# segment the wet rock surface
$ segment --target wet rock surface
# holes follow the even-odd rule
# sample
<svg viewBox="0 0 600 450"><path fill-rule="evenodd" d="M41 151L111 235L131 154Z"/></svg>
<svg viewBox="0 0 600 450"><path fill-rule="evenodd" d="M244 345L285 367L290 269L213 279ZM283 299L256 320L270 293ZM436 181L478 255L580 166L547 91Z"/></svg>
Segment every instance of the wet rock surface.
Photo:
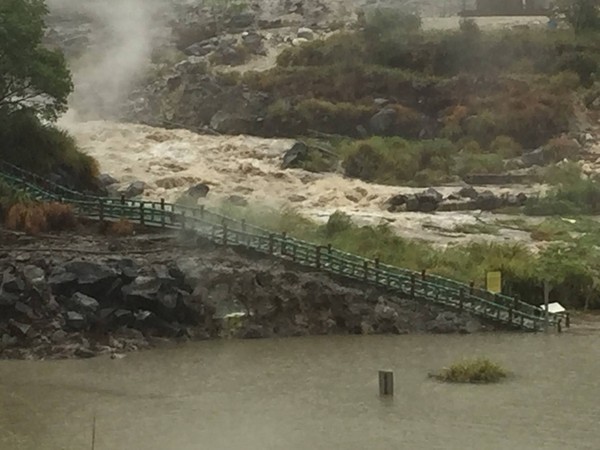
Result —
<svg viewBox="0 0 600 450"><path fill-rule="evenodd" d="M467 315L445 315L443 310L396 297L385 292L329 277L322 273L301 271L292 265L248 253L213 247L208 244L143 236L121 239L120 252L106 256L106 242L99 236L65 236L53 239L53 247L78 248L86 251L85 258L71 251L45 251L44 239L27 239L26 245L16 238L7 245L8 252L0 258L0 358L76 358L148 348L157 339L200 339L226 337L254 338L333 334L405 333L426 332L456 333L482 330L486 327ZM22 255L28 255L27 262L21 263Z"/></svg>

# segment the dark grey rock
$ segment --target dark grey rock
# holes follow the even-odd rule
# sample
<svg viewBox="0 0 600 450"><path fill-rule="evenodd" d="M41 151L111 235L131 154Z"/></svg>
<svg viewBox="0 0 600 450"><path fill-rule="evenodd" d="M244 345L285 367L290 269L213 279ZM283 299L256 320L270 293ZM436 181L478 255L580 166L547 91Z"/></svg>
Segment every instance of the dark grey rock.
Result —
<svg viewBox="0 0 600 450"><path fill-rule="evenodd" d="M23 277L26 282L31 286L37 286L44 283L45 279L45 273L43 269L34 265L26 265L22 270Z"/></svg>
<svg viewBox="0 0 600 450"><path fill-rule="evenodd" d="M79 292L76 292L70 299L69 303L71 308L76 311L83 314L87 314L94 313L98 310L99 306L99 302L95 299Z"/></svg>
<svg viewBox="0 0 600 450"><path fill-rule="evenodd" d="M398 115L397 111L393 108L389 107L386 107L371 117L369 124L370 131L374 134L379 135L384 135L392 133L394 130Z"/></svg>
<svg viewBox="0 0 600 450"><path fill-rule="evenodd" d="M15 293L7 292L3 290L0 289L0 307L13 307L17 303L20 298L20 295Z"/></svg>
<svg viewBox="0 0 600 450"><path fill-rule="evenodd" d="M308 156L309 150L308 146L301 142L296 142L291 149L285 152L283 156L282 169L298 167L301 162L305 161Z"/></svg>
<svg viewBox="0 0 600 450"><path fill-rule="evenodd" d="M203 183L199 183L199 184L193 186L188 189L185 193L185 195L194 199L205 198L208 194L210 190L209 186L207 184Z"/></svg>
<svg viewBox="0 0 600 450"><path fill-rule="evenodd" d="M143 194L146 187L146 183L142 181L135 181L128 186L125 190L121 191L122 196L123 195L128 199L132 198L137 197Z"/></svg>
<svg viewBox="0 0 600 450"><path fill-rule="evenodd" d="M465 186L458 191L458 195L463 198L465 198L476 199L478 196L478 192L471 186Z"/></svg>
<svg viewBox="0 0 600 450"><path fill-rule="evenodd" d="M547 164L545 151L544 147L540 147L532 151L525 153L521 156L521 160L526 167L530 167L535 165L540 166Z"/></svg>
<svg viewBox="0 0 600 450"><path fill-rule="evenodd" d="M8 322L8 327L12 334L17 337L24 338L28 336L32 330L31 325L22 323L17 321L11 318Z"/></svg>
<svg viewBox="0 0 600 450"><path fill-rule="evenodd" d="M61 277L61 281L68 278L69 280L73 275L79 285L90 284L94 284L108 280L113 280L117 275L116 271L107 265L102 263L83 261L75 261L67 263L64 267L66 272L72 275Z"/></svg>
<svg viewBox="0 0 600 450"><path fill-rule="evenodd" d="M22 292L25 288L25 284L23 280L19 277L11 273L12 272L8 269L4 271L2 278L1 290L8 293L18 293Z"/></svg>
<svg viewBox="0 0 600 450"><path fill-rule="evenodd" d="M14 310L22 316L20 317L25 317L31 321L37 318L37 315L35 314L33 309L28 305L20 301L17 301L14 306Z"/></svg>
<svg viewBox="0 0 600 450"><path fill-rule="evenodd" d="M113 177L109 174L104 173L99 175L98 179L100 183L102 186L107 187L115 184L119 181Z"/></svg>
<svg viewBox="0 0 600 450"><path fill-rule="evenodd" d="M70 329L78 331L83 330L87 328L88 324L84 316L78 312L72 311L68 311L65 316L66 324Z"/></svg>
<svg viewBox="0 0 600 450"><path fill-rule="evenodd" d="M503 200L487 189L486 191L481 192L475 200L476 208L486 211L491 211L499 208L503 206Z"/></svg>

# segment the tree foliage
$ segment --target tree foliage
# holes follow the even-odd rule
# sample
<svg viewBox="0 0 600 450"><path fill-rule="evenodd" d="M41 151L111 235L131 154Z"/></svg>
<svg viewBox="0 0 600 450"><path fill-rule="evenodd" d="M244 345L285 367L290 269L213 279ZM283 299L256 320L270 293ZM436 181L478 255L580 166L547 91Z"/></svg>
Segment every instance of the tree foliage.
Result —
<svg viewBox="0 0 600 450"><path fill-rule="evenodd" d="M44 118L53 120L66 109L68 96L73 88L71 76L62 53L45 48L42 43L45 26L44 20L47 10L44 0L1 0L0 5L0 112L6 114L25 109L32 111Z"/></svg>
<svg viewBox="0 0 600 450"><path fill-rule="evenodd" d="M563 0L560 4L559 10L564 15L566 20L573 28L576 32L580 32L586 30L600 29L600 0Z"/></svg>

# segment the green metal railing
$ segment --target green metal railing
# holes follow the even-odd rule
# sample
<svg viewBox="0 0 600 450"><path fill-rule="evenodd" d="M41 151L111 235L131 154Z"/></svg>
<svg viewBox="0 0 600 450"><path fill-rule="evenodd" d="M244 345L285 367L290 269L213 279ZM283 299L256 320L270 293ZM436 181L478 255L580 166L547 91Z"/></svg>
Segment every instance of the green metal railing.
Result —
<svg viewBox="0 0 600 450"><path fill-rule="evenodd" d="M147 226L192 230L207 239L219 245L244 247L272 256L292 261L303 266L326 272L392 291L402 297L439 305L458 311L463 311L493 322L528 331L537 331L545 328L545 320L539 308L514 298L489 292L457 281L429 274L424 271L420 273L384 264L377 260L371 260L327 246L318 245L264 229L211 211L203 207L191 207L159 201L146 201L103 197L77 192L6 163L0 162L0 180L17 190L23 192L40 201L55 201L70 204L78 215L102 221L107 220L124 219ZM549 326L558 326L558 320L552 315L548 320Z"/></svg>

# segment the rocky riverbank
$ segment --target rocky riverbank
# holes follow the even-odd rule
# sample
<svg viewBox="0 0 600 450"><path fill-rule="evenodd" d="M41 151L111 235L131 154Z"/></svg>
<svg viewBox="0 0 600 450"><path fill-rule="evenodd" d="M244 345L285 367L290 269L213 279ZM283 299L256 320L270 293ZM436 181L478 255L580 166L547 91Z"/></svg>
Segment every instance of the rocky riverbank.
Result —
<svg viewBox="0 0 600 450"><path fill-rule="evenodd" d="M116 240L95 234L62 235L36 238L1 232L0 237L0 357L25 359L89 357L108 353L117 356L121 353L150 347L164 339L256 338L335 334L467 333L485 330L486 326L469 316L450 313L428 305L419 305L407 300L399 300L373 289L364 289L277 261L202 244L193 246L182 238L157 235L141 235Z"/></svg>

